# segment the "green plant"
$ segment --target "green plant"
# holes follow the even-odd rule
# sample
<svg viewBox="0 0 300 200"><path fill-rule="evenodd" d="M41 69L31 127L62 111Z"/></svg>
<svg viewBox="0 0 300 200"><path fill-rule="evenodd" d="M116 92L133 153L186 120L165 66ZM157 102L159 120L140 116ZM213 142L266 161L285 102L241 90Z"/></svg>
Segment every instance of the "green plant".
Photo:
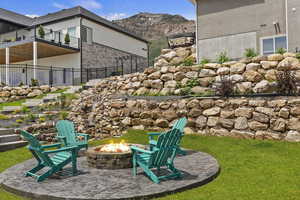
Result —
<svg viewBox="0 0 300 200"><path fill-rule="evenodd" d="M254 48L249 48L245 49L245 51L244 56L248 58L252 58L257 56L258 54L255 50Z"/></svg>
<svg viewBox="0 0 300 200"><path fill-rule="evenodd" d="M46 120L46 118L44 117L40 117L39 120L39 122L45 122Z"/></svg>
<svg viewBox="0 0 300 200"><path fill-rule="evenodd" d="M206 58L202 58L202 59L200 63L202 65L204 65L211 62L210 60Z"/></svg>
<svg viewBox="0 0 300 200"><path fill-rule="evenodd" d="M24 122L22 119L18 119L17 118L16 123L20 124Z"/></svg>
<svg viewBox="0 0 300 200"><path fill-rule="evenodd" d="M279 72L276 74L277 84L277 88L276 86L277 93L284 95L296 95L298 92L297 85L297 81L294 73L289 70L285 70L281 72Z"/></svg>
<svg viewBox="0 0 300 200"><path fill-rule="evenodd" d="M224 97L228 97L234 93L234 88L235 84L233 82L230 78L225 76L221 76L221 80L216 84L216 94L221 96Z"/></svg>
<svg viewBox="0 0 300 200"><path fill-rule="evenodd" d="M26 113L30 112L30 110L27 106L23 106L21 109L21 112L25 114Z"/></svg>
<svg viewBox="0 0 300 200"><path fill-rule="evenodd" d="M186 95L190 95L191 93L191 88L189 87L183 87L185 88L181 88L181 92L180 95L185 96Z"/></svg>
<svg viewBox="0 0 300 200"><path fill-rule="evenodd" d="M227 54L227 52L223 51L225 52L222 52L218 55L217 60L218 63L222 64L226 62L230 61L230 59Z"/></svg>
<svg viewBox="0 0 300 200"><path fill-rule="evenodd" d="M198 79L196 78L194 78L188 81L187 82L185 86L188 87L192 88L200 85L200 83Z"/></svg>
<svg viewBox="0 0 300 200"><path fill-rule="evenodd" d="M68 115L68 112L62 111L59 113L59 119L62 120L63 120L67 119Z"/></svg>
<svg viewBox="0 0 300 200"><path fill-rule="evenodd" d="M300 60L300 53L296 53L296 58Z"/></svg>
<svg viewBox="0 0 300 200"><path fill-rule="evenodd" d="M181 64L181 65L186 66L191 66L195 64L195 62L193 58L189 57L185 59L184 60Z"/></svg>
<svg viewBox="0 0 300 200"><path fill-rule="evenodd" d="M31 81L31 85L29 86L34 87L39 86L39 81L37 79L33 79L32 77Z"/></svg>
<svg viewBox="0 0 300 200"><path fill-rule="evenodd" d="M10 118L8 116L1 114L0 115L0 120L8 120Z"/></svg>
<svg viewBox="0 0 300 200"><path fill-rule="evenodd" d="M65 39L65 44L69 44L70 42L70 36L68 32L65 36L64 41Z"/></svg>
<svg viewBox="0 0 300 200"><path fill-rule="evenodd" d="M21 81L18 86L19 87L25 86L23 85L25 84Z"/></svg>
<svg viewBox="0 0 300 200"><path fill-rule="evenodd" d="M25 118L26 121L29 122L34 122L37 118L37 116L31 113L29 113Z"/></svg>
<svg viewBox="0 0 300 200"><path fill-rule="evenodd" d="M44 38L45 36L45 32L43 27L41 26L40 25L38 29L38 33L40 37L40 38Z"/></svg>
<svg viewBox="0 0 300 200"><path fill-rule="evenodd" d="M284 48L278 48L276 51L276 53L281 54L283 54L287 52L288 51Z"/></svg>

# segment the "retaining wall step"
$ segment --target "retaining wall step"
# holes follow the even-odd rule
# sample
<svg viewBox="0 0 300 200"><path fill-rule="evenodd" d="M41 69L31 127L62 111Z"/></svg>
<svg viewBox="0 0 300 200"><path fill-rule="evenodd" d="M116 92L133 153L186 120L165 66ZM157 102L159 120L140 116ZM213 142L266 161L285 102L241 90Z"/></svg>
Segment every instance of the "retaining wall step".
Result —
<svg viewBox="0 0 300 200"><path fill-rule="evenodd" d="M0 144L2 143L13 142L20 141L21 138L20 135L16 134L11 134L13 135L0 135Z"/></svg>
<svg viewBox="0 0 300 200"><path fill-rule="evenodd" d="M1 111L1 113L6 114L7 113L11 113L17 110L21 110L23 108L20 106L4 106Z"/></svg>
<svg viewBox="0 0 300 200"><path fill-rule="evenodd" d="M13 129L0 128L0 136L4 135L8 135L15 134L15 130Z"/></svg>
<svg viewBox="0 0 300 200"><path fill-rule="evenodd" d="M14 142L1 143L0 146L0 152L2 152L15 149L21 147L26 146L27 144L27 142L25 141L16 141Z"/></svg>

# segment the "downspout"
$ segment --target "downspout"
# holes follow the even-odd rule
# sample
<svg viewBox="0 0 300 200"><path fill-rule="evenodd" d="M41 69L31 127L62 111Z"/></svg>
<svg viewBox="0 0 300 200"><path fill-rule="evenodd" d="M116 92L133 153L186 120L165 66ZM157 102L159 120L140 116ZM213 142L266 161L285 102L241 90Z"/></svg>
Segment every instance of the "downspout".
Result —
<svg viewBox="0 0 300 200"><path fill-rule="evenodd" d="M288 0L285 0L286 14L286 36L287 48L288 53L289 51L289 30L288 15Z"/></svg>

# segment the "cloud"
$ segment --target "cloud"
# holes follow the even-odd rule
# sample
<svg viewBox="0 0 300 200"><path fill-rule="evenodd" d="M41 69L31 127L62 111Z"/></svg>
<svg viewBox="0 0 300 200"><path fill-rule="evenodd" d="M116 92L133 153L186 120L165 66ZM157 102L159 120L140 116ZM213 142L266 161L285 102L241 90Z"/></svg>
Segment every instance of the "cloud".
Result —
<svg viewBox="0 0 300 200"><path fill-rule="evenodd" d="M105 18L111 21L113 20L117 20L125 18L128 16L126 13L112 13L110 14L109 14L105 16L102 16Z"/></svg>
<svg viewBox="0 0 300 200"><path fill-rule="evenodd" d="M40 17L38 16L40 15L33 14L26 14L25 16L32 18Z"/></svg>
<svg viewBox="0 0 300 200"><path fill-rule="evenodd" d="M53 7L61 9L65 9L69 7L66 5L54 2L53 5Z"/></svg>
<svg viewBox="0 0 300 200"><path fill-rule="evenodd" d="M96 9L101 9L102 7L102 5L96 0L75 0L73 4L76 4L81 6L87 9L95 10Z"/></svg>

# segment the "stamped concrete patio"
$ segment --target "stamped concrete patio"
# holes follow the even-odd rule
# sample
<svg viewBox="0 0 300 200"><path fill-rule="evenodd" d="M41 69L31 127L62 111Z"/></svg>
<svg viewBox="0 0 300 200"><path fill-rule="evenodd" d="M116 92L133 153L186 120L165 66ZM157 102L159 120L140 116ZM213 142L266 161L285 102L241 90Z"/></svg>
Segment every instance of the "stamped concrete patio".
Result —
<svg viewBox="0 0 300 200"><path fill-rule="evenodd" d="M168 194L182 191L206 184L216 178L220 170L217 160L208 154L200 152L189 151L187 156L178 156L175 160L175 166L184 173L183 179L163 181L159 184L155 184L147 178L143 172L139 169L138 176L134 177L131 174L131 169L113 170L101 170L88 167L86 157L82 157L78 159L78 168L81 173L77 176L70 176L66 175L54 176L41 183L37 183L33 178L24 176L24 173L35 165L35 160L29 160L12 167L0 174L0 184L7 190L23 197L27 197L32 199L55 200L101 200L124 199L149 199L153 197L163 196ZM67 169L61 173L67 172Z"/></svg>

